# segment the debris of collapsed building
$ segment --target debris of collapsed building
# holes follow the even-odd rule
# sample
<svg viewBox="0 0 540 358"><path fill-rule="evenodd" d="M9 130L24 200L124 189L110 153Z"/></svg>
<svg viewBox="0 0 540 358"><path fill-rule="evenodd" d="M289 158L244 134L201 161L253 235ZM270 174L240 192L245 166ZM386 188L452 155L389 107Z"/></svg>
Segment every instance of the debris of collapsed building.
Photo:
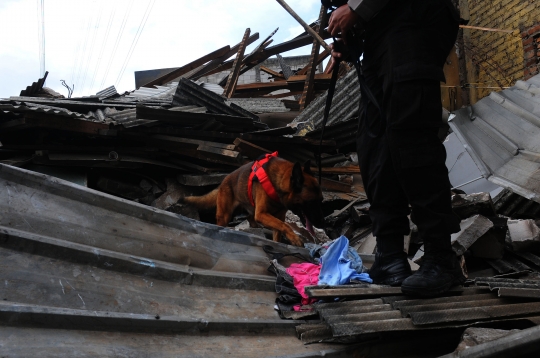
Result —
<svg viewBox="0 0 540 358"><path fill-rule="evenodd" d="M377 239L371 233L368 202L363 189L355 151L356 112L359 89L355 73L344 63L327 128L320 146L322 115L330 76L313 71L329 53L314 51L304 66L293 70L279 54L314 42L307 33L282 44L270 46L272 34L247 55L245 47L259 38L247 31L240 44L215 51L184 66L140 80L145 82L137 90L120 94L112 86L93 96L67 99L44 87L46 75L16 96L0 101L0 163L52 175L125 199L201 221L214 222L214 213L200 212L180 203L181 197L206 193L216 187L228 173L262 155L276 151L284 158L304 163L310 160L316 172L317 153L322 150L321 169L327 230L311 236L297 216L288 215L287 220L309 240L313 251L327 250L343 237L361 260L357 273L362 275L372 262ZM538 284L540 269L540 209L536 174L538 113L523 113L525 91L536 93L538 78L489 99L520 118L509 117L514 121L528 120L528 137L522 131L508 132L500 120L488 121L490 105L480 103L451 117L452 130L464 143L475 143L469 153L481 169L484 178L506 188L493 198L487 193L452 193L453 210L462 218L461 231L451 238L456 256L462 256L463 269L469 278L468 287L451 291L446 297L424 301L403 296L398 288L382 287L354 281L346 286L314 284L305 288L305 294L311 301L295 310L291 302L278 301L282 318L302 320L317 319L314 323L302 322L296 329L301 342L350 342L384 336L395 339L404 332L413 338L443 330L453 337L467 327L467 334L472 335L478 322L518 329L538 324L540 288ZM404 248L414 268L422 260L423 242L412 223ZM261 237L272 238L268 229L249 227L242 213L237 213L229 227ZM272 82L239 83L239 76L253 68L270 76ZM281 71L265 66L265 60L276 55ZM218 85L199 80L224 73ZM292 282L278 261L273 263L276 272ZM517 168L525 174L518 180L510 168ZM500 148L504 155L493 154L485 148ZM280 254L274 247L270 255Z"/></svg>

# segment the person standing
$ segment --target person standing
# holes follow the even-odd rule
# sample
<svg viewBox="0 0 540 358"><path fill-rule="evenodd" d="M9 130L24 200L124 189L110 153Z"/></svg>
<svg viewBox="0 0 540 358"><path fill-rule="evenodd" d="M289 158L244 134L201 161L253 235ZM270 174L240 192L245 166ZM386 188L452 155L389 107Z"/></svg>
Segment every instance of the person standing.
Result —
<svg viewBox="0 0 540 358"><path fill-rule="evenodd" d="M330 16L328 30L334 37L346 38L348 32L355 27L364 29L362 70L367 89L362 87L362 102L357 140L359 163L367 196L370 202L370 213L377 242L377 255L369 274L375 283L401 287L404 294L434 297L465 281L457 255L451 249L450 235L460 230L458 217L452 211L449 177L445 164L446 152L438 137L442 113L440 82L444 80L443 65L456 40L459 23L459 15L450 0L349 0L348 4L338 7ZM409 233L409 213L423 241L425 250L420 269L412 275L404 249L404 236ZM333 59L343 58L344 54L333 44ZM366 91L370 91L376 101L369 101Z"/></svg>

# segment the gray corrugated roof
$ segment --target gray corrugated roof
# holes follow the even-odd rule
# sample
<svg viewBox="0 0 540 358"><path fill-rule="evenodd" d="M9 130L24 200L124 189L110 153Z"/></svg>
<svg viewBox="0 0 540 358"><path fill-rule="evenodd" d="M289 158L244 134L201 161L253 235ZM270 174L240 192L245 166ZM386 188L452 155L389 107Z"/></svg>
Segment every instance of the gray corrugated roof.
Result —
<svg viewBox="0 0 540 358"><path fill-rule="evenodd" d="M357 115L360 96L360 87L355 69L351 69L345 76L338 81L332 103L332 106L327 124L329 126L340 121L344 121ZM304 135L307 133L320 128L323 120L323 116L327 95L328 94L324 93L311 102L309 105L290 125L296 128L298 135Z"/></svg>
<svg viewBox="0 0 540 358"><path fill-rule="evenodd" d="M298 252L308 256L307 250L276 243L254 235L207 224L115 197L44 175L4 165L0 166L0 211L0 257L2 261L2 282L0 295L0 355L23 356L83 357L90 356L222 357L229 353L233 356L272 356L289 357L312 356L340 357L352 348L325 344L305 346L295 337L295 327L299 322L281 320L274 310L275 294L275 279L267 270L269 259L262 249L264 244L284 253Z"/></svg>
<svg viewBox="0 0 540 358"><path fill-rule="evenodd" d="M256 113L274 113L289 112L290 110L284 104L280 99L264 98L232 98L227 100L228 103L234 103L239 106L251 112Z"/></svg>
<svg viewBox="0 0 540 358"><path fill-rule="evenodd" d="M494 92L471 107L458 110L449 122L451 127L463 143L466 143L466 148L485 178L498 185L509 189L529 199L540 202L540 96L540 76L536 76L525 82L519 80L515 86L500 92Z"/></svg>

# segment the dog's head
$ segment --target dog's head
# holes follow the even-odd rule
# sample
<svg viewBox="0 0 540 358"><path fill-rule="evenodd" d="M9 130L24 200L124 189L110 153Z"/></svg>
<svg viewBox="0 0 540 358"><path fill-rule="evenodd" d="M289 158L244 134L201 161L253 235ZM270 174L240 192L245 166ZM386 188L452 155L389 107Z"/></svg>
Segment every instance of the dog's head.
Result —
<svg viewBox="0 0 540 358"><path fill-rule="evenodd" d="M311 225L320 228L324 228L325 224L322 208L323 195L319 184L310 169L310 163L308 160L303 169L300 163L295 163L293 167L290 180L291 190L291 194L287 203L286 207L299 217L308 230L313 233Z"/></svg>

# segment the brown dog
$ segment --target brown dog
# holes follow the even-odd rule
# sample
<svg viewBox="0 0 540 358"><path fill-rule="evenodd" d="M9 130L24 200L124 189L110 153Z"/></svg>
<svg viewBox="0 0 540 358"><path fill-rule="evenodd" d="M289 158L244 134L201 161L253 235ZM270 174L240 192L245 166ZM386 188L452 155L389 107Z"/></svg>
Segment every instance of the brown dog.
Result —
<svg viewBox="0 0 540 358"><path fill-rule="evenodd" d="M286 211L290 210L298 216L310 231L312 231L311 223L317 227L323 227L324 221L321 204L323 199L321 189L316 179L310 171L308 162L303 170L299 163L295 164L279 157L272 157L264 167L267 175L277 194L278 200L272 199L265 191L256 177L252 184L252 192L253 206L248 194L248 183L253 163L246 164L233 172L226 177L218 188L203 196L197 197L184 197L183 202L190 204L199 209L208 209L216 207L216 220L218 225L227 226L231 219L233 212L238 206L242 206L251 216L247 219L253 224L253 219L264 226L273 230L273 240L279 243L282 233L294 245L303 247L303 241L290 225L285 222Z"/></svg>

